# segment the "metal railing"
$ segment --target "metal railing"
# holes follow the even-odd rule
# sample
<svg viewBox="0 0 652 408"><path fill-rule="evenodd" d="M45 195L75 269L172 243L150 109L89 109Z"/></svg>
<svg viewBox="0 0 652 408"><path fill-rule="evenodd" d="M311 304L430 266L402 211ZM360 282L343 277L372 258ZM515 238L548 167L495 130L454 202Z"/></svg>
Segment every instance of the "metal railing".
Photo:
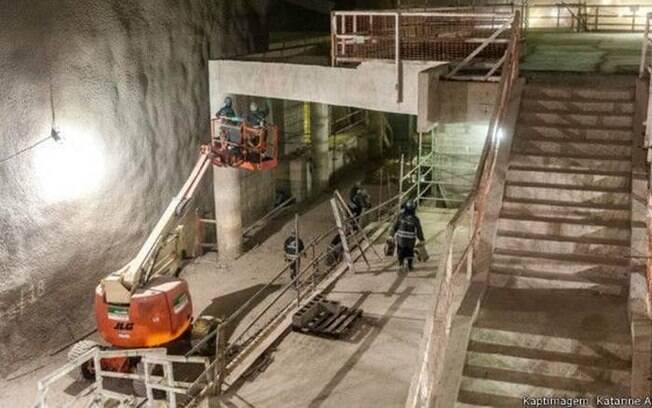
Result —
<svg viewBox="0 0 652 408"><path fill-rule="evenodd" d="M562 2L547 4L531 4L531 2L509 2L491 3L479 6L459 7L451 8L457 12L494 13L508 13L517 10L521 11L523 29L541 29L566 30L582 32L642 32L645 27L647 13L652 12L652 5L643 3L637 4L623 4L625 5L576 2ZM432 9L442 12L447 9Z"/></svg>
<svg viewBox="0 0 652 408"><path fill-rule="evenodd" d="M504 124L512 94L513 87L519 76L520 30L513 30L501 79L497 102L474 181L472 190L446 227L442 256L439 260L438 281L435 291L435 307L428 319L424 333L424 340L422 344L423 364L413 379L406 407L428 406L434 395L436 386L442 374L445 352L452 319L457 311L453 306L460 296L456 296L456 282L462 281L463 285L468 285L471 277L474 254L474 248L477 244L482 230L490 184L496 163L496 157L501 128ZM460 233L469 234L461 247L456 247L456 240ZM515 25L520 27L520 12L515 13ZM470 220L470 231L464 231L465 226ZM462 271L466 276L457 279Z"/></svg>
<svg viewBox="0 0 652 408"><path fill-rule="evenodd" d="M646 267L647 291L645 300L647 309L648 317L652 318L652 258L649 256L652 250L652 168L649 166L652 161L652 94L650 86L652 79L652 13L648 13L646 17L642 48L642 52L639 73L639 79L647 88L645 93L647 96L647 100L640 100L637 91L637 104L647 104L647 111L643 112L644 117L643 128L644 126L643 148L647 149L647 155L646 159L647 165L646 207L646 218L647 252ZM635 129L639 124L635 123ZM635 131L635 135L640 133Z"/></svg>
<svg viewBox="0 0 652 408"><path fill-rule="evenodd" d="M154 390L165 391L168 408L176 408L177 404L176 394L185 395L191 383L174 379L173 363L199 364L207 368L209 364L209 358L196 356L188 357L167 355L167 350L163 348L120 350L103 350L99 347L94 347L75 359L67 363L38 382L37 401L33 408L44 408L56 406L69 408L74 405L81 396L90 396L92 403L102 407L111 400L121 406L135 406L136 396L129 394L125 394L107 389L104 384L107 378L123 379L143 382L146 393L146 399L149 404L154 403ZM56 405L49 404L47 399L50 389L55 383L79 370L81 366L92 361L95 380L88 388L89 393L85 394L80 393L71 401ZM102 370L102 360L116 358L139 358L144 366L144 374L110 371ZM152 375L150 367L157 365L163 367L163 377Z"/></svg>
<svg viewBox="0 0 652 408"><path fill-rule="evenodd" d="M652 35L651 31L652 27L652 12L646 14L645 18L644 35L642 41L642 52L640 65L639 72L639 77L642 79L648 77L652 74ZM647 141L647 135L646 138Z"/></svg>
<svg viewBox="0 0 652 408"><path fill-rule="evenodd" d="M219 395L226 380L238 367L251 352L252 347L260 346L262 338L272 332L293 310L297 310L317 293L320 285L333 275L334 271L340 267L342 259L333 260L330 245L332 239L339 231L337 224L306 244L304 250L299 254L300 266L295 277L289 280L291 263L282 268L266 285L250 298L185 355L190 356L198 352L210 342L215 341L216 358L208 368L196 379L195 384L190 385L188 394L192 397L191 406L210 394ZM424 165L430 161L427 155L408 171L402 158L398 194L364 211L359 219L375 219L374 224L381 232L383 225L394 218L404 202L410 199L421 200L427 190L423 188L424 183L415 182L414 176L420 173L419 164ZM371 244L366 239L366 233L363 228L357 228L357 232L351 233L347 236L348 248L343 248L342 243L338 249L347 249L352 252L357 250L359 255L365 257L364 252ZM343 222L352 226L352 219L349 215Z"/></svg>
<svg viewBox="0 0 652 408"><path fill-rule="evenodd" d="M419 11L338 11L331 14L331 40L332 66L356 64L366 61L390 61L396 65L396 76L397 100L402 102L402 61L450 61L455 63L449 77L454 78L462 69L473 65L473 69L484 69L487 73L477 77L488 80L496 74L504 62L506 52L514 25L514 13L474 13Z"/></svg>

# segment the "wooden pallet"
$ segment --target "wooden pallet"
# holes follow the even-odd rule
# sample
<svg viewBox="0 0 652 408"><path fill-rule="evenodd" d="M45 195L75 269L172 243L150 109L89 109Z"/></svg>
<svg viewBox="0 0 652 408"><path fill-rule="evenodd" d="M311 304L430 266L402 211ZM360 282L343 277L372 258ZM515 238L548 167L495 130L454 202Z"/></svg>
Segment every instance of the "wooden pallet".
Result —
<svg viewBox="0 0 652 408"><path fill-rule="evenodd" d="M292 324L293 330L322 336L339 338L347 333L357 319L361 317L363 312L361 309L354 309L343 306L338 302L326 300L320 294L294 314Z"/></svg>

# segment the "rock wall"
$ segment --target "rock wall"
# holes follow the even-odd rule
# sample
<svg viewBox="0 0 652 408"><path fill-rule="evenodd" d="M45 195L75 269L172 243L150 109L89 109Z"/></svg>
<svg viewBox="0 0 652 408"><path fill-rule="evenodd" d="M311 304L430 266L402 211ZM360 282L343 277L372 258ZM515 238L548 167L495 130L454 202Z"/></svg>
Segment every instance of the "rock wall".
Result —
<svg viewBox="0 0 652 408"><path fill-rule="evenodd" d="M31 361L63 346L95 328L92 313L93 289L101 277L120 267L132 257L193 166L200 142L207 140L209 115L207 59L249 52L266 44L268 0L0 0L0 159L44 139L44 143L0 164L0 371L0 379L20 371ZM59 144L47 138L54 123L65 140Z"/></svg>

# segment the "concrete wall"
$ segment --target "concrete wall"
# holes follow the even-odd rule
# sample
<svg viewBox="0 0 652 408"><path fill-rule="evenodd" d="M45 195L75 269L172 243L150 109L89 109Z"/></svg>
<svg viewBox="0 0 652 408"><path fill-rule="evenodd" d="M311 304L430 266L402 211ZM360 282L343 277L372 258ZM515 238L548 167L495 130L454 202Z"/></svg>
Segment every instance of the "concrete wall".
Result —
<svg viewBox="0 0 652 408"><path fill-rule="evenodd" d="M211 110L215 111L226 94L235 94L314 102L340 106L347 106L371 110L409 114L417 114L420 89L419 90L418 72L440 65L445 63L404 62L402 79L404 100L397 103L396 83L398 78L395 64L380 62L363 63L356 68L336 68L312 65L224 60L216 60L209 63L211 94Z"/></svg>
<svg viewBox="0 0 652 408"><path fill-rule="evenodd" d="M266 41L266 0L219 1L215 0L3 0L0 6L0 77L2 88L0 103L0 157L15 152L49 135L54 108L57 123L66 139L61 146L48 142L0 166L0 378L17 372L29 360L44 356L94 329L92 301L95 286L103 276L121 267L133 256L194 165L200 143L207 141L209 117L208 104L208 59L224 57L249 50Z"/></svg>
<svg viewBox="0 0 652 408"><path fill-rule="evenodd" d="M250 225L272 209L275 197L276 185L273 172L269 171L259 172L249 172L243 171L241 178L241 192L242 196L241 200L242 208L242 225L246 227Z"/></svg>

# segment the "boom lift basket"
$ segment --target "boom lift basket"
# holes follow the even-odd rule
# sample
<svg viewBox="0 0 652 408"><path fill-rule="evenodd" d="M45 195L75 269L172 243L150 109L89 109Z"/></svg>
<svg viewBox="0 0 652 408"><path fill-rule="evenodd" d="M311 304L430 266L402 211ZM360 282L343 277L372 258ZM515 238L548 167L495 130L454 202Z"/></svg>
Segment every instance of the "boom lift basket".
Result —
<svg viewBox="0 0 652 408"><path fill-rule="evenodd" d="M278 148L279 130L277 126L265 123L262 127L255 127L236 119L214 118L211 122L211 147L214 158L213 162L216 166L241 168L250 171L274 169L278 163Z"/></svg>

